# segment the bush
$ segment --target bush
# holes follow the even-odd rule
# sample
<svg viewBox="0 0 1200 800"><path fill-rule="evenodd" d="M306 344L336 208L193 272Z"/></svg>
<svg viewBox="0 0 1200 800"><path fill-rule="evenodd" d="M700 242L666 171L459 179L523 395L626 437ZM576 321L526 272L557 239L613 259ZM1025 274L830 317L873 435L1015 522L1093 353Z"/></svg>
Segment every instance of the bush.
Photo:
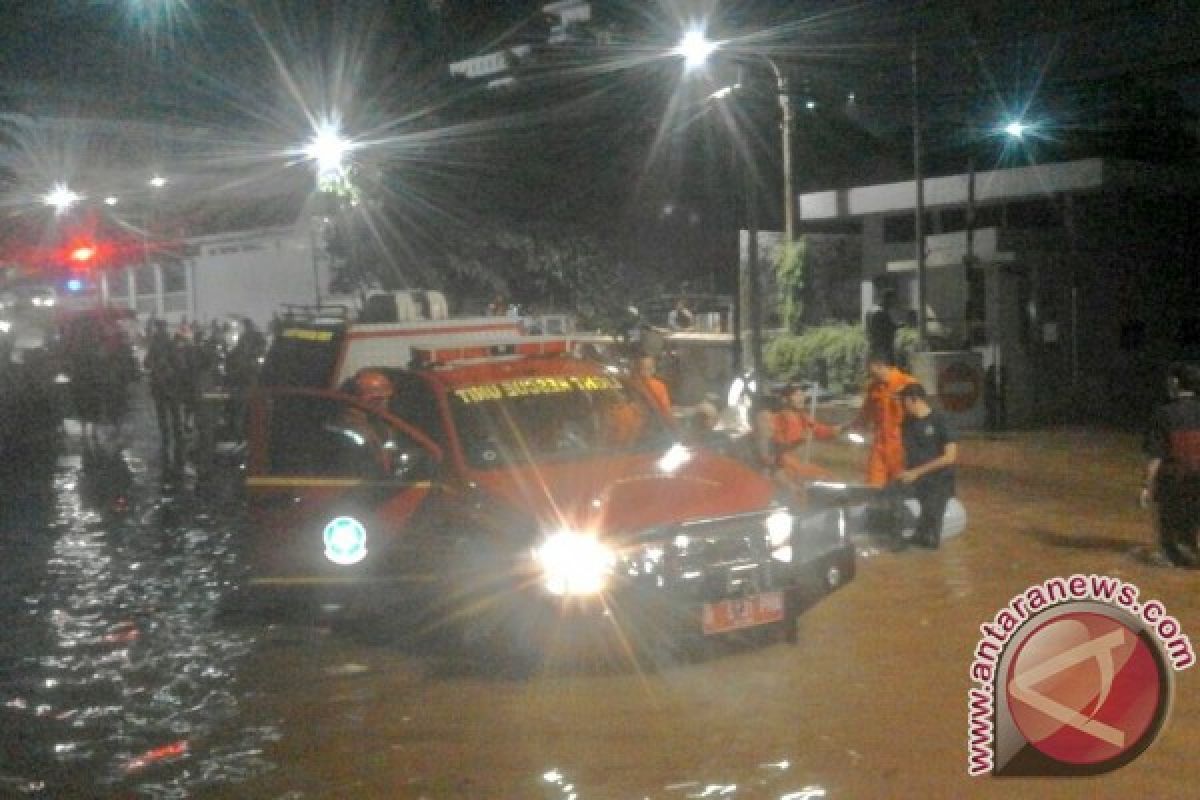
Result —
<svg viewBox="0 0 1200 800"><path fill-rule="evenodd" d="M864 327L858 324L831 323L810 328L800 335L783 335L771 341L764 354L768 375L775 379L791 379L822 380L831 388L838 389L863 383L865 375L865 361L867 353L867 342ZM902 328L897 333L897 357L901 364L908 363L910 354L915 351L918 337L916 329ZM818 362L823 360L826 365L826 375L821 375Z"/></svg>

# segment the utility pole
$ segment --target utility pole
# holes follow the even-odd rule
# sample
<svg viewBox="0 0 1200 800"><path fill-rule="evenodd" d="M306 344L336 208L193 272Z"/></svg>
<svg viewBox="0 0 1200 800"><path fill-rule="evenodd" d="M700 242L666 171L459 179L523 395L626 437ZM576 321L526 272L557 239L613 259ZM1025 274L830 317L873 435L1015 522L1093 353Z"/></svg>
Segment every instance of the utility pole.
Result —
<svg viewBox="0 0 1200 800"><path fill-rule="evenodd" d="M765 393L765 384L766 374L763 362L763 335L762 326L760 262L758 249L759 228L757 202L751 171L747 169L747 204L748 246L747 269L749 281L749 320L751 331L751 338L750 342L751 358L757 381L757 394Z"/></svg>
<svg viewBox="0 0 1200 800"><path fill-rule="evenodd" d="M928 348L927 335L927 271L924 235L924 194L921 149L918 54L916 37L914 34L911 49L913 149L913 162L915 189L915 222L914 226L917 272L918 334L918 349L925 352Z"/></svg>
<svg viewBox="0 0 1200 800"><path fill-rule="evenodd" d="M793 165L791 141L792 137L793 117L787 76L773 60L768 60L776 76L778 96L781 113L781 146L784 202L783 207L783 224L785 245L794 241L795 231L795 197L793 183Z"/></svg>

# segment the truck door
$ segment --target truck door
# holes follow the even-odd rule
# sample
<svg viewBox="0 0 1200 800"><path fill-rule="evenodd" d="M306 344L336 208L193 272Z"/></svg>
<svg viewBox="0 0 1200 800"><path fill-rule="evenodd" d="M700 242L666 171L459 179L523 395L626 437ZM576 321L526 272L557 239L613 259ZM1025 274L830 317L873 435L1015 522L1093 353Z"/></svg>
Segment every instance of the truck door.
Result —
<svg viewBox="0 0 1200 800"><path fill-rule="evenodd" d="M304 389L277 389L260 393L250 402L250 438L246 484L250 521L247 553L253 583L334 583L398 579L404 571L396 559L407 530L415 525L443 459L439 447L420 432L389 415L374 411L346 395L328 390Z"/></svg>

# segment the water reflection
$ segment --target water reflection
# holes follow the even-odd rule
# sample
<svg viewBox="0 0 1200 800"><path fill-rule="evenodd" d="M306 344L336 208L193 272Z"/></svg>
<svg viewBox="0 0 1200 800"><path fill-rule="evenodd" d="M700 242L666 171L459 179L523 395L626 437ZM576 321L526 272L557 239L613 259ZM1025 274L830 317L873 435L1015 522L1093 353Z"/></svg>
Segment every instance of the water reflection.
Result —
<svg viewBox="0 0 1200 800"><path fill-rule="evenodd" d="M708 782L696 780L687 780L664 785L661 797L668 798L773 798L780 800L822 800L828 796L825 787L809 785L799 789L783 788L798 782L787 774L791 767L791 761L785 760L759 764L756 774L740 784L736 782ZM543 772L541 779L546 789L543 796L563 800L588 800L589 792L577 788L575 783L559 767ZM646 800L657 795L645 794Z"/></svg>
<svg viewBox="0 0 1200 800"><path fill-rule="evenodd" d="M263 746L279 737L272 725L250 725L241 719L236 669L254 642L248 634L221 629L215 616L218 602L236 572L232 520L215 516L191 494L163 498L146 478L150 470L125 450L97 448L60 459L48 497L53 501L41 514L7 514L0 527L10 554L1 568L0 609L10 621L0 642L0 718L9 757L0 768L0 794L171 797L187 796L201 786L242 781L272 768L263 756Z"/></svg>

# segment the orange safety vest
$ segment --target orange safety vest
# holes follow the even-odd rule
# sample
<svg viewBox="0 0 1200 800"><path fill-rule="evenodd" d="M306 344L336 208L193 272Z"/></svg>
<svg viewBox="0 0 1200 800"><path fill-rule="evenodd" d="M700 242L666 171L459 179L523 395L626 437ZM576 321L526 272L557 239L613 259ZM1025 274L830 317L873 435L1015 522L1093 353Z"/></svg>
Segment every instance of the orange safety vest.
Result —
<svg viewBox="0 0 1200 800"><path fill-rule="evenodd" d="M860 419L869 422L875 439L900 440L904 414L903 406L896 394L903 387L917 382L915 378L895 368L889 368L887 377L883 382L872 379L868 385L866 398Z"/></svg>
<svg viewBox="0 0 1200 800"><path fill-rule="evenodd" d="M667 416L671 416L671 403L668 390L664 382L652 376L647 378L641 379L647 393L658 408Z"/></svg>

